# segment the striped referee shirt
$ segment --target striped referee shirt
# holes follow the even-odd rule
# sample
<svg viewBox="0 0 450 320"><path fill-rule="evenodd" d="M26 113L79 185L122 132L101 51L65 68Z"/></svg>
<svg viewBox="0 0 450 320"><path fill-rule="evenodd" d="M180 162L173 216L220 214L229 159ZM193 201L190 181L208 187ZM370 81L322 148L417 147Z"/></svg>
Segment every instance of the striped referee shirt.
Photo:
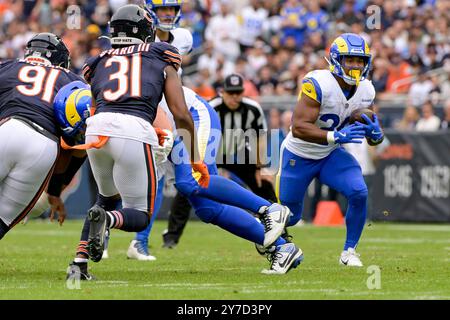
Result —
<svg viewBox="0 0 450 320"><path fill-rule="evenodd" d="M216 97L208 102L215 110L218 114L221 122L222 136L222 161L219 153L217 159L218 164L231 164L230 161L234 161L233 164L256 164L257 146L258 139L263 135L265 136L267 132L267 124L264 113L259 103L251 99L244 97L241 102L239 107L235 110L229 109L225 104L222 97ZM242 158L245 154L245 160Z"/></svg>

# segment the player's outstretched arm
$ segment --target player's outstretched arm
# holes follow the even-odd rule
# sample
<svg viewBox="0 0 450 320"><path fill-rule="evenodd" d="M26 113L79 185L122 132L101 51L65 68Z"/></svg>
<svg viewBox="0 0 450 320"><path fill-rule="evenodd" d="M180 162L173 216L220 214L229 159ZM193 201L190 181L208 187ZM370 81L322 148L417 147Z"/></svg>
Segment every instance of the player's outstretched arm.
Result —
<svg viewBox="0 0 450 320"><path fill-rule="evenodd" d="M60 225L62 225L67 215L67 213L63 202L60 196L65 187L70 184L71 181L87 157L86 151L82 150L65 150L61 148L54 172L50 180L47 191L49 204L51 209L50 215L50 219L52 222L56 212L58 215L58 221Z"/></svg>
<svg viewBox="0 0 450 320"><path fill-rule="evenodd" d="M182 136L183 132L179 129L183 129L185 134L189 135L184 142L189 150L190 157L193 170L200 173L201 177L198 183L203 187L207 187L209 183L209 176L208 169L199 156L197 145L197 139L193 120L185 101L184 94L180 79L174 67L169 66L165 68L166 76L164 91L167 104L172 114L173 114L178 133Z"/></svg>
<svg viewBox="0 0 450 320"><path fill-rule="evenodd" d="M194 123L191 115L187 108L180 79L176 71L172 66L165 67L166 76L164 92L168 107L173 115L177 129L184 129L189 135L189 144L185 140L186 146L189 150L192 162L200 161L199 158L196 146L196 139Z"/></svg>

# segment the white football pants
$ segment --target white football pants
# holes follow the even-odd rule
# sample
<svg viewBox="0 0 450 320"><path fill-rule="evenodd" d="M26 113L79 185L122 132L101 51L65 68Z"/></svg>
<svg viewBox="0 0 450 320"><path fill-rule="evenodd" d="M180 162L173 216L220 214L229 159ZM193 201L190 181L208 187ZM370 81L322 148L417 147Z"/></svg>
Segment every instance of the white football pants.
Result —
<svg viewBox="0 0 450 320"><path fill-rule="evenodd" d="M120 193L123 208L131 208L146 212L153 213L154 202L157 188L157 179L155 162L153 154L152 146L138 141L124 138L110 137L107 143L101 149L90 149L87 151L89 160L96 183L102 196L109 197ZM97 136L90 135L86 137L86 144L98 140Z"/></svg>
<svg viewBox="0 0 450 320"><path fill-rule="evenodd" d="M23 219L33 207L46 187L51 176L58 154L58 143L39 133L21 121L15 119L11 119L0 125L0 218L4 224L11 228Z"/></svg>

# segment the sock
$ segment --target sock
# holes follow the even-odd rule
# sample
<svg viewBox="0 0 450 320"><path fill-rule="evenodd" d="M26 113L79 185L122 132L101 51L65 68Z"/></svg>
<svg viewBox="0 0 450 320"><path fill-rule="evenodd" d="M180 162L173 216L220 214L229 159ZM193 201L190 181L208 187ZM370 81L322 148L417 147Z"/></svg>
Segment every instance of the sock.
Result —
<svg viewBox="0 0 450 320"><path fill-rule="evenodd" d="M288 222L286 226L292 226L296 224L301 220L303 207L303 202L282 202L283 205L287 206L290 210L292 215L289 218Z"/></svg>
<svg viewBox="0 0 450 320"><path fill-rule="evenodd" d="M89 234L89 229L90 223L87 217L86 216L82 230L79 243L76 252L76 256L80 255L84 256L88 259L88 253L87 246Z"/></svg>
<svg viewBox="0 0 450 320"><path fill-rule="evenodd" d="M254 213L258 213L262 206L271 206L270 202L256 195L250 191L236 183L219 175L210 175L210 183L208 188L199 188L198 195L232 206L248 210Z"/></svg>
<svg viewBox="0 0 450 320"><path fill-rule="evenodd" d="M145 212L134 209L128 208L124 208L116 211L107 211L107 223L110 228L118 229L129 232L139 232L143 230L148 226L150 219L149 215Z"/></svg>
<svg viewBox="0 0 450 320"><path fill-rule="evenodd" d="M247 212L239 208L227 205L223 205L223 211L219 214L210 222L233 234L252 242L257 243L262 245L264 241L264 228L260 221ZM275 243L275 245L280 245L286 243L285 239L279 238Z"/></svg>
<svg viewBox="0 0 450 320"><path fill-rule="evenodd" d="M74 262L77 264L83 263L87 263L88 261L88 259L86 258L74 258Z"/></svg>
<svg viewBox="0 0 450 320"><path fill-rule="evenodd" d="M107 224L110 229L112 228L119 229L123 226L123 216L121 212L119 211L106 211L107 215Z"/></svg>
<svg viewBox="0 0 450 320"><path fill-rule="evenodd" d="M142 231L137 233L135 239L135 240L145 243L143 244L148 243L150 234L155 220L159 213L162 203L164 196L163 198L164 181L164 177L158 181L158 187L155 201L153 213L149 223L145 230Z"/></svg>
<svg viewBox="0 0 450 320"><path fill-rule="evenodd" d="M363 230L366 219L367 211L367 190L363 191L349 197L348 200L348 207L345 218L347 230L346 241L344 246L344 250L347 250L349 248L356 248Z"/></svg>
<svg viewBox="0 0 450 320"><path fill-rule="evenodd" d="M279 246L287 243L287 241L281 237L279 237L275 242L273 245L275 246Z"/></svg>

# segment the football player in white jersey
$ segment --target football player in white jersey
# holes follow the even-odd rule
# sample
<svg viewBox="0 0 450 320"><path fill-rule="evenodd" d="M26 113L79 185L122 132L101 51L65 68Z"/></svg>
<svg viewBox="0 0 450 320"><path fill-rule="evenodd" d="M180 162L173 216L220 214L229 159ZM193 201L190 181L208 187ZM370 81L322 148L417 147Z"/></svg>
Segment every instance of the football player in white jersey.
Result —
<svg viewBox="0 0 450 320"><path fill-rule="evenodd" d="M155 42L166 42L177 48L180 54L184 56L191 52L193 43L193 37L189 30L183 28L179 28L179 24L181 17L181 7L184 0L146 0L146 8L155 22L157 30Z"/></svg>
<svg viewBox="0 0 450 320"><path fill-rule="evenodd" d="M348 125L352 111L362 108L370 108L375 97L375 91L371 82L367 78L371 62L371 56L367 42L360 35L347 33L340 36L334 41L330 49L330 70L316 70L309 73L303 78L299 99L293 115L291 130L282 145L279 171L277 177L277 194L281 204L288 206L293 214L290 218L287 226L295 225L301 218L304 195L312 179L316 177L323 183L343 194L349 202L346 217L347 237L339 260L342 265L361 267L362 263L355 249L362 233L366 218L368 191L358 162L340 145L346 143L361 143L364 137L373 145L380 143L384 137L375 114L373 121L363 114L366 124L356 123Z"/></svg>

